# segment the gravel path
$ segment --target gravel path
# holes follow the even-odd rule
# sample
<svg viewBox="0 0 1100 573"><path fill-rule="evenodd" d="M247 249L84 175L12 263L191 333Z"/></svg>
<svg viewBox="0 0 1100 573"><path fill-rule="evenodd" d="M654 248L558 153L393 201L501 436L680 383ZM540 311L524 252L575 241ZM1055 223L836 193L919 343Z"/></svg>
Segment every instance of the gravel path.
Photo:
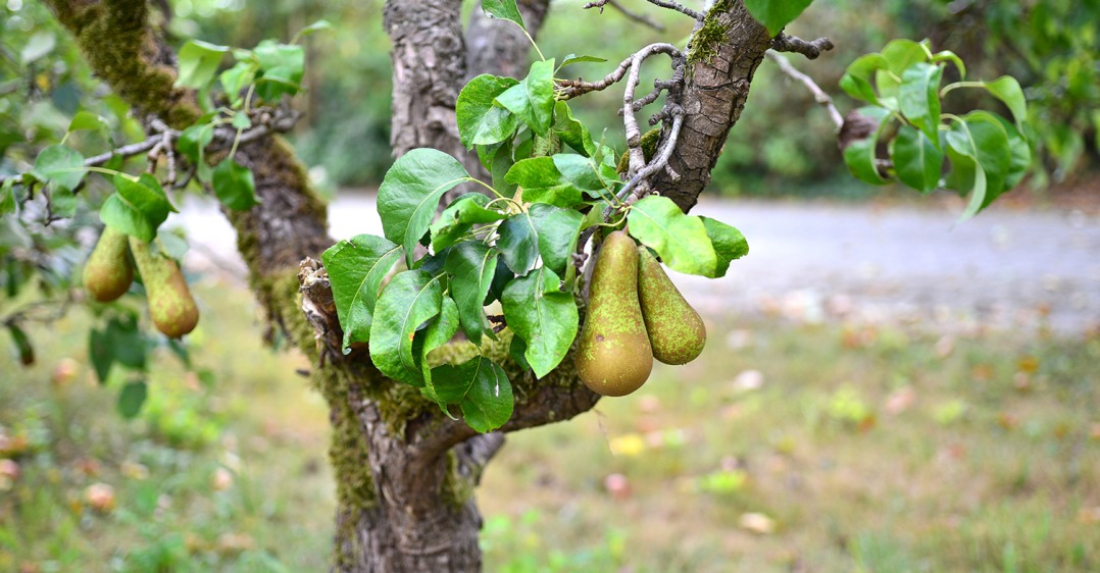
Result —
<svg viewBox="0 0 1100 573"><path fill-rule="evenodd" d="M740 228L751 243L751 255L732 264L727 277L715 280L672 274L686 296L704 315L770 313L806 322L837 319L877 322L900 321L941 329L965 330L981 327L1032 329L1043 325L1067 334L1100 326L1100 217L1076 211L1029 212L994 208L965 223L956 223L958 213L947 210L743 201L708 200L702 202L692 213L711 216ZM211 202L190 202L179 218L195 244L193 263L215 262L240 274L244 269L235 251L234 233ZM330 206L331 235L339 240L360 233L382 234L372 195L344 194Z"/></svg>

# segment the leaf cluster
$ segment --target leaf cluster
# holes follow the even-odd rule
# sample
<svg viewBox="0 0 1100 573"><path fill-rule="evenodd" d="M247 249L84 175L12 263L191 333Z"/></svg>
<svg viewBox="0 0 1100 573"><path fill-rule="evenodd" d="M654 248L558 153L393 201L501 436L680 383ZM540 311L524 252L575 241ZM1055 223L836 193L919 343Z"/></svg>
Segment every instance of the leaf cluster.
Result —
<svg viewBox="0 0 1100 573"><path fill-rule="evenodd" d="M450 416L460 411L469 425L480 433L497 429L510 419L514 407L511 384L502 367L480 354L461 364L435 364L430 354L460 333L477 346L497 337L504 324L511 331L511 359L541 379L561 364L579 332L580 265L586 249L580 238L628 225L631 236L656 252L674 270L711 277L723 276L731 260L747 254L748 246L739 230L711 219L686 215L669 199L654 195L629 205L619 194L624 185L616 168L616 150L593 139L587 127L574 116L567 102L555 99L555 59L535 62L522 80L486 75L472 78L458 96L456 112L461 142L476 153L492 180L486 183L471 176L457 159L434 149L414 149L394 162L379 190L377 206L385 236L361 235L333 246L323 254L344 335L344 350L366 343L373 363L390 378L416 387ZM447 192L464 183L486 192L466 192L444 205ZM490 320L485 308L491 305L501 313ZM593 59L569 57L567 63Z"/></svg>
<svg viewBox="0 0 1100 573"><path fill-rule="evenodd" d="M1032 155L1027 137L1028 129L1026 100L1017 80L1006 75L992 81L967 81L965 63L950 50L932 54L927 41L893 40L881 52L864 55L850 64L840 82L841 88L852 97L870 103L857 111L874 122L875 128L870 136L850 143L844 150L844 159L853 175L865 182L880 185L896 180L924 194L943 187L971 197L962 218L973 216L1021 181L1030 163ZM988 110L974 110L962 116L942 113L942 99L955 89L982 89L1004 103L1013 116L1011 120ZM960 81L941 86L944 68L951 63L958 69ZM886 145L889 162L878 156L876 149L881 143Z"/></svg>

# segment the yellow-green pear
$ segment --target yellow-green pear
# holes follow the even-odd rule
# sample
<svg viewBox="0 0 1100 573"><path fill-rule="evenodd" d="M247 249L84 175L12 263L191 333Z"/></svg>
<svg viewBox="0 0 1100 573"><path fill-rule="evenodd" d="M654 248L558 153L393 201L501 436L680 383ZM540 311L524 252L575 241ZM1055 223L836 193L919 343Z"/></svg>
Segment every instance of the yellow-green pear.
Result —
<svg viewBox="0 0 1100 573"><path fill-rule="evenodd" d="M101 302L115 301L127 292L133 280L133 268L130 260L127 235L110 227L106 227L100 237L83 270L83 283L86 290L92 297Z"/></svg>
<svg viewBox="0 0 1100 573"><path fill-rule="evenodd" d="M131 237L130 246L145 287L150 314L157 329L170 338L178 338L191 332L197 324L199 315L197 306L177 264L171 259L151 252L147 243Z"/></svg>
<svg viewBox="0 0 1100 573"><path fill-rule="evenodd" d="M638 257L635 243L625 232L617 231L608 235L599 252L592 277L586 317L575 358L578 375L589 388L603 396L622 396L635 391L648 379L653 365L651 349L638 299Z"/></svg>
<svg viewBox="0 0 1100 573"><path fill-rule="evenodd" d="M690 306L663 270L661 264L645 246L638 247L639 259L638 292L644 320L654 358L666 364L677 365L688 363L698 357L705 345L706 333L703 321L696 311Z"/></svg>

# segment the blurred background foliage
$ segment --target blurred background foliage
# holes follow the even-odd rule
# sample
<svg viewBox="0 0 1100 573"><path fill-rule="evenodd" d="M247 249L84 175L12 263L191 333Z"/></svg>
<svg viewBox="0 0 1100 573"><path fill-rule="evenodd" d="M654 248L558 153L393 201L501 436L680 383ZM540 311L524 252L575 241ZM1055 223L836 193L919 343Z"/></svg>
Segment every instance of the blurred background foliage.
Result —
<svg viewBox="0 0 1100 573"><path fill-rule="evenodd" d="M847 64L858 56L879 49L892 38L931 39L935 50L955 50L970 66L970 78L990 79L1006 73L1017 77L1026 90L1039 158L1030 180L1033 190L1086 178L1097 168L1100 118L1100 86L1097 56L1100 39L1100 0L920 0L817 0L788 31L802 37L829 36L838 47L812 63L796 55L792 61L836 97L842 113L855 107L836 86ZM392 161L389 148L390 87L389 42L381 23L382 0L333 0L321 3L292 0L169 0L168 36L177 44L194 37L221 44L249 47L266 37L289 39L298 30L321 17L333 23L334 30L308 39L307 94L297 101L308 112L293 135L296 147L323 188L376 186ZM114 119L117 137L136 136L137 126L126 121L126 108L90 75L67 37L40 4L29 0L8 0L0 6L0 149L5 155L0 170L11 171L35 156L35 148L59 136L76 109L88 108ZM871 190L848 178L835 145L833 124L805 90L777 72L773 64L763 63L745 110L714 173L714 190L727 195L867 196ZM556 0L538 40L545 54L559 58L578 50L609 59L608 63L576 66L571 73L595 79L642 45L657 41L685 44L693 23L679 14L638 2L628 5L666 26L664 31L643 27L609 7L603 14L583 10L584 0ZM613 145L622 146L621 125L612 110L619 95L604 92L577 100L578 113ZM947 100L948 110L999 105L978 90L958 90ZM664 62L648 64L651 77L669 73ZM24 138L31 149L6 149ZM466 1L467 13L476 2Z"/></svg>

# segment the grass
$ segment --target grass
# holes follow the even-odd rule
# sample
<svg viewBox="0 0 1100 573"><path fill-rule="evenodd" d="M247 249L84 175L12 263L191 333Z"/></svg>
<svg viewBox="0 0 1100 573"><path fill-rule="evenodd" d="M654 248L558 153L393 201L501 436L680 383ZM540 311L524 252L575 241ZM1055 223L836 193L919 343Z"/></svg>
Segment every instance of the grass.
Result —
<svg viewBox="0 0 1100 573"><path fill-rule="evenodd" d="M635 396L603 400L594 411L567 423L514 434L487 471L477 497L486 518L482 537L488 572L731 571L1028 573L1100 571L1100 337L1022 339L1011 333L945 337L882 326L812 325L758 319L707 324L711 339L702 358L686 367L660 367ZM40 342L40 365L23 371L9 356L0 357L0 427L27 439L28 449L16 459L23 474L0 492L0 571L324 571L329 563L334 491L326 465L327 427L325 406L293 370L307 366L299 357L263 349L248 294L220 284L201 288L204 315L194 359L216 375L209 389L165 353L151 382L150 402L138 421L124 422L115 412L116 389L97 388L85 355L87 319L77 315L30 335ZM100 482L114 487L116 506L97 512L84 500L87 487ZM71 381L50 381L60 363L77 367Z"/></svg>

